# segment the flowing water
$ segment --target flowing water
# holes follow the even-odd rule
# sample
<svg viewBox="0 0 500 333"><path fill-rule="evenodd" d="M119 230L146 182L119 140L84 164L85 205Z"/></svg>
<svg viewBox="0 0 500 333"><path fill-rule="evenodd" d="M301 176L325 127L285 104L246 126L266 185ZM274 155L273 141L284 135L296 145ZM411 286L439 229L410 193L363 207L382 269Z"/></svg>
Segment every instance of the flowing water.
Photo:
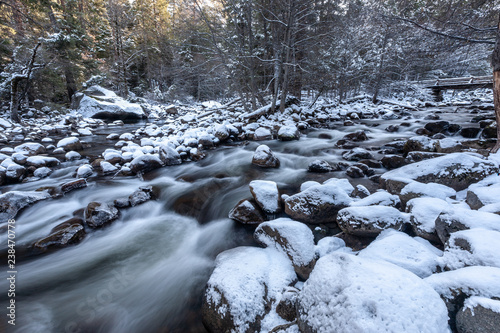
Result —
<svg viewBox="0 0 500 333"><path fill-rule="evenodd" d="M286 142L272 141L226 146L208 152L204 160L156 170L142 179L135 177L100 177L90 180L88 187L71 192L61 198L42 201L24 210L16 218L16 242L19 247L25 247L48 234L53 227L72 217L74 212L83 209L90 201L109 201L129 194L141 186L152 185L161 190L158 199L133 208L122 209L120 218L107 227L90 232L81 243L41 256L26 258L17 264L16 298L17 312L16 332L205 332L199 313L202 292L212 270L215 256L222 251L236 246L253 244L251 230L238 225L227 218L228 211L241 199L250 197L248 183L255 179L268 179L277 182L282 193L295 193L303 180L323 180L333 177L345 177L344 173L312 174L306 172L307 166L313 159L320 158L332 162L341 161L341 150L334 148L336 141L348 133L364 128L371 139L361 145L365 147L379 146L394 139L413 136L416 128L424 125L414 123L409 127L402 127L398 133L389 133L384 130L389 124L400 124L401 120L363 122L357 126L312 130L298 141ZM11 190L32 190L44 186L52 186L71 180L78 162L66 162L48 178L36 182L2 187L2 193ZM251 165L253 152L260 143L268 144L282 162L279 169L261 169ZM100 153L109 145L104 138L112 129L102 129L91 140L93 154ZM6 304L7 281L3 278L0 284L2 304ZM0 233L0 244L6 244L7 234ZM368 179L355 181L374 187ZM434 110L429 110L416 115L421 118ZM128 125L120 131L130 131L134 125ZM8 330L0 325L0 331Z"/></svg>

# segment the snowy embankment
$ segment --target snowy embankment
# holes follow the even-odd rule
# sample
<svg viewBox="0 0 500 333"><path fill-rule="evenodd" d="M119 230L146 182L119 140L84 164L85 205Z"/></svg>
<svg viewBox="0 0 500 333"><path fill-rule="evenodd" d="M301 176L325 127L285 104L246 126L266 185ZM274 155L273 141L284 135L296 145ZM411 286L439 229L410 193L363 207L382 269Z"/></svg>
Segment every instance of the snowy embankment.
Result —
<svg viewBox="0 0 500 333"><path fill-rule="evenodd" d="M369 131L353 131L335 143L344 161L335 164L313 158L308 171L315 173L338 173L323 182L309 181L302 184L298 193L283 194L279 184L270 180L255 180L249 183L251 197L242 199L228 215L236 221L257 226L253 237L265 248L249 247L238 248L219 254L206 290L203 306L203 322L211 332L385 332L444 332L448 331L473 332L499 326L500 265L495 256L500 228L500 155L489 155L487 148L491 142L476 138L469 140L472 130L437 119L435 114L411 137L395 141L378 148L360 147L366 141L373 140ZM74 181L33 192L10 192L0 195L1 220L12 218L22 209L37 201L62 196L104 175L122 176L141 175L154 169L202 159L209 150L225 143L250 140L299 140L302 131L311 127L349 126L364 120L401 120L400 127L407 127L414 119L408 108L392 104L373 105L364 99L348 104L335 105L320 102L313 109L291 103L283 113L271 113L264 107L249 115L240 107L227 104L206 110L184 107L145 106L151 119L161 118L162 123L149 123L132 132L122 133L120 120L109 123L77 114L25 119L23 127L0 118L0 141L13 143L0 149L0 185L21 182L36 182L64 164L74 166ZM33 248L40 252L81 242L87 232L111 223L119 217L120 209L140 204L155 197L152 188L141 188L128 196L109 202L91 202L86 206L84 220L69 220L53 229L51 234L33 244ZM98 156L85 154L91 143L85 141L100 125L118 129L108 136L109 147ZM280 159L267 145L260 145L249 163L262 168L280 168ZM476 135L487 138L493 127L492 121L484 117ZM490 108L486 98L475 103L455 103L456 107ZM356 178L369 178L376 190L350 183ZM100 99L116 98L105 90ZM399 128L388 126L387 133L397 132Z"/></svg>

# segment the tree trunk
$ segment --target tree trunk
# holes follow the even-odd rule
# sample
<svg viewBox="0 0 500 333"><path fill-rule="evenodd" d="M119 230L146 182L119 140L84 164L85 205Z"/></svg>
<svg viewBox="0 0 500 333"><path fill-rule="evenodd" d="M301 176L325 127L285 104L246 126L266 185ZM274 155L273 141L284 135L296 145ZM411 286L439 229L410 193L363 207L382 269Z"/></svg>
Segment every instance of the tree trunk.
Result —
<svg viewBox="0 0 500 333"><path fill-rule="evenodd" d="M18 112L19 105L18 92L19 82L25 78L22 76L15 76L11 81L11 99L10 110L11 120L16 123L20 123L20 120Z"/></svg>
<svg viewBox="0 0 500 333"><path fill-rule="evenodd" d="M386 28L382 48L382 52L380 61L377 75L375 88L374 93L372 100L373 103L377 103L378 99L378 95L380 90L382 81L384 66L386 50L387 42L388 42L389 34L388 25Z"/></svg>
<svg viewBox="0 0 500 333"><path fill-rule="evenodd" d="M493 68L493 86L494 104L495 112L497 127L497 142L491 152L496 153L500 148L500 13L499 18L496 39L496 43L495 48L493 52L492 59L491 63Z"/></svg>

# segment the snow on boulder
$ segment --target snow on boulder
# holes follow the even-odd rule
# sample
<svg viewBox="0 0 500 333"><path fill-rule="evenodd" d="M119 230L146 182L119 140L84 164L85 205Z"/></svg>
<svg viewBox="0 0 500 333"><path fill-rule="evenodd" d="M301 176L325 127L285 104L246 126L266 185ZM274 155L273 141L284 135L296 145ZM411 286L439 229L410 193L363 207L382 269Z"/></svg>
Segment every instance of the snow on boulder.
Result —
<svg viewBox="0 0 500 333"><path fill-rule="evenodd" d="M179 154L173 147L168 144L161 144L159 147L159 155L160 159L166 166L175 165L181 164L182 162L181 158Z"/></svg>
<svg viewBox="0 0 500 333"><path fill-rule="evenodd" d="M296 126L292 125L288 125L290 126L283 126L279 129L278 134L278 138L283 141L285 141L298 140L300 135L298 130Z"/></svg>
<svg viewBox="0 0 500 333"><path fill-rule="evenodd" d="M500 267L500 258L498 255L500 252L500 232L496 231L482 229L474 229L459 231L451 234L449 239L446 244L443 259L444 266L451 270L453 270L467 266L487 266Z"/></svg>
<svg viewBox="0 0 500 333"><path fill-rule="evenodd" d="M491 161L481 158L480 155L461 153L453 153L447 155L410 164L394 170L389 171L383 174L380 179L382 187L392 193L397 194L408 184L414 181L425 183L436 183L445 185L450 187L457 191L465 189L471 184L480 181L488 176L499 172L499 168L497 164Z"/></svg>
<svg viewBox="0 0 500 333"><path fill-rule="evenodd" d="M378 190L377 192L373 193L362 199L352 202L350 205L354 207L359 206L379 206L377 205L385 206L389 206L396 207L400 205L400 201L399 197L388 192L384 190Z"/></svg>
<svg viewBox="0 0 500 333"><path fill-rule="evenodd" d="M347 152L343 153L342 157L346 160L351 161L357 161L365 159L373 159L373 155L367 150L366 149L357 147Z"/></svg>
<svg viewBox="0 0 500 333"><path fill-rule="evenodd" d="M404 233L393 230L385 230L367 247L359 252L359 256L366 259L383 260L391 263L408 270L422 278L432 275L437 269L439 260L439 256L432 250L428 247L433 247L428 242L427 246Z"/></svg>
<svg viewBox="0 0 500 333"><path fill-rule="evenodd" d="M342 178L343 179L335 178L331 178L323 182L324 185L332 185L336 186L340 188L349 196L351 196L354 190L354 188L348 179Z"/></svg>
<svg viewBox="0 0 500 333"><path fill-rule="evenodd" d="M446 201L437 198L424 197L412 199L408 202L406 208L407 211L410 215L410 223L413 230L416 235L430 241L439 243L440 241L435 229L435 221L443 211L447 209L449 205Z"/></svg>
<svg viewBox="0 0 500 333"><path fill-rule="evenodd" d="M76 111L84 117L104 119L139 119L147 117L142 107L138 104L129 102L118 96L113 92L99 86L93 86L86 90L85 94L76 94L74 98L72 108L76 109Z"/></svg>
<svg viewBox="0 0 500 333"><path fill-rule="evenodd" d="M351 250L350 249L346 247L346 244L344 240L340 238L332 236L328 236L330 237L325 237L321 239L317 242L316 249L316 253L318 257L322 257L327 255L333 252L338 251L348 252Z"/></svg>
<svg viewBox="0 0 500 333"><path fill-rule="evenodd" d="M26 164L29 166L33 166L38 168L46 166L51 167L52 167L56 166L60 164L60 162L57 158L45 156L31 156L26 160Z"/></svg>
<svg viewBox="0 0 500 333"><path fill-rule="evenodd" d="M255 130L253 139L256 141L270 140L272 139L272 135L271 131L268 128L260 127Z"/></svg>
<svg viewBox="0 0 500 333"><path fill-rule="evenodd" d="M500 327L500 300L494 300L489 298L473 296L467 299L464 303L464 307L457 312L456 323L457 331L461 333L483 333L498 332Z"/></svg>
<svg viewBox="0 0 500 333"><path fill-rule="evenodd" d="M29 191L25 192L21 191L10 191L1 195L0 196L0 222L4 222L15 217L19 211L28 206L38 201L50 198L52 196L46 191Z"/></svg>
<svg viewBox="0 0 500 333"><path fill-rule="evenodd" d="M255 240L266 247L274 248L288 257L291 261L295 271L299 277L305 280L307 279L314 266L315 260L315 250L314 237L312 232L307 225L287 218L281 218L262 223L256 229L254 235Z"/></svg>
<svg viewBox="0 0 500 333"><path fill-rule="evenodd" d="M29 155L35 155L42 154L46 152L46 147L39 143L25 143L23 144L15 147L14 150L17 153L23 153Z"/></svg>
<svg viewBox="0 0 500 333"><path fill-rule="evenodd" d="M66 151L72 151L70 150L78 151L83 149L82 145L79 139L75 137L68 137L61 140L57 143L57 148L62 148Z"/></svg>
<svg viewBox="0 0 500 333"><path fill-rule="evenodd" d="M429 183L411 182L402 189L400 193L400 198L404 206L405 204L412 199L422 197L429 197L436 198L444 200L448 198L456 197L456 191L450 187L441 184L433 183Z"/></svg>
<svg viewBox="0 0 500 333"><path fill-rule="evenodd" d="M319 259L309 278L305 283L298 297L298 324L301 332L341 332L345 333L372 332L388 333L413 332L442 333L448 331L448 316L446 308L439 296L432 288L411 272L389 263L358 257L344 253L333 253Z"/></svg>
<svg viewBox="0 0 500 333"><path fill-rule="evenodd" d="M251 193L254 198L256 202L263 211L268 214L278 214L281 210L279 193L278 188L276 183L272 181L259 180L251 181L249 185Z"/></svg>
<svg viewBox="0 0 500 333"><path fill-rule="evenodd" d="M395 208L387 206L361 206L357 207L350 207L339 210L337 218L337 223L342 231L348 234L364 237L375 237L384 230L389 228L397 230L401 230L404 223L408 223L410 217L406 214L401 212Z"/></svg>
<svg viewBox="0 0 500 333"><path fill-rule="evenodd" d="M139 173L139 172L143 173L151 171L158 168L162 167L163 165L162 161L156 155L148 154L143 154L133 159L130 163L130 168L133 173Z"/></svg>
<svg viewBox="0 0 500 333"><path fill-rule="evenodd" d="M500 216L492 213L485 212L466 209L459 207L454 207L450 206L447 210L440 214L435 223L436 232L442 243L445 244L448 240L451 234L457 231L478 228L482 228L491 230L500 231Z"/></svg>
<svg viewBox="0 0 500 333"><path fill-rule="evenodd" d="M90 177L93 173L93 170L92 166L88 164L84 164L77 169L77 177L80 178L86 178Z"/></svg>
<svg viewBox="0 0 500 333"><path fill-rule="evenodd" d="M259 146L258 146L254 153L252 160L252 164L265 168L278 168L280 165L280 161L272 151L267 145L261 145Z"/></svg>
<svg viewBox="0 0 500 333"><path fill-rule="evenodd" d="M308 187L305 191L300 192L285 199L285 213L294 219L303 222L313 224L319 224L323 223L334 222L338 211L351 203L352 199L348 196L343 188L334 184L325 184Z"/></svg>
<svg viewBox="0 0 500 333"><path fill-rule="evenodd" d="M264 249L252 247L239 247L221 253L216 257L215 268L208 282L203 299L202 310L202 319L204 324L210 332L260 332L262 319L273 307L273 303L277 303L284 289L296 281L296 275L289 259L274 249L268 248Z"/></svg>
<svg viewBox="0 0 500 333"><path fill-rule="evenodd" d="M40 178L44 178L50 175L52 171L50 168L46 167L41 167L34 170L33 175L35 177Z"/></svg>
<svg viewBox="0 0 500 333"><path fill-rule="evenodd" d="M500 192L500 183L496 183L489 186L480 187L476 187L470 188L467 192L466 197L466 201L469 206L473 209L480 209L485 206L500 203L500 196L498 195Z"/></svg>
<svg viewBox="0 0 500 333"><path fill-rule="evenodd" d="M448 309L450 316L450 323L453 327L455 316L459 309L462 308L464 301L467 297L476 296L491 298L500 298L500 268L483 266L471 266L455 270L431 275L423 280L440 294Z"/></svg>

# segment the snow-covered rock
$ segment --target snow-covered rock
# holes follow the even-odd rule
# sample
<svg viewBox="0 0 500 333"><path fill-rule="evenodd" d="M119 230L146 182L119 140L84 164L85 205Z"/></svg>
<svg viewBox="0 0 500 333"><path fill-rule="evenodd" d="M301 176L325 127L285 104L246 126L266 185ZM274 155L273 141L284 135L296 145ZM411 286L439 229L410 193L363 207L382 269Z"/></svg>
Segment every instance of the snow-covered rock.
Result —
<svg viewBox="0 0 500 333"><path fill-rule="evenodd" d="M280 161L272 151L267 145L261 145L259 146L258 146L254 153L252 160L252 164L265 168L276 168L280 166Z"/></svg>
<svg viewBox="0 0 500 333"><path fill-rule="evenodd" d="M259 141L266 140L270 140L272 139L272 135L271 131L268 128L260 127L256 129L254 133L254 140Z"/></svg>
<svg viewBox="0 0 500 333"><path fill-rule="evenodd" d="M47 166L51 167L56 166L60 164L60 162L57 158L45 156L40 156L36 155L38 156L31 156L26 160L26 164L29 166L33 166L38 168L41 167Z"/></svg>
<svg viewBox="0 0 500 333"><path fill-rule="evenodd" d="M432 288L411 272L389 263L358 257L343 253L333 253L319 259L309 278L305 283L298 297L298 324L301 332L341 332L345 333L356 332L389 332L393 333L408 332L420 332L437 333L448 332L448 316L446 308L439 296Z"/></svg>
<svg viewBox="0 0 500 333"><path fill-rule="evenodd" d="M30 191L26 192L20 191L10 191L1 195L0 196L0 221L4 222L15 217L20 210L38 201L50 198L52 196L46 191Z"/></svg>
<svg viewBox="0 0 500 333"><path fill-rule="evenodd" d="M322 257L327 255L333 252L338 251L349 252L350 249L347 248L344 240L340 238L331 236L329 237L325 237L321 239L317 242L316 249L316 253L318 257Z"/></svg>
<svg viewBox="0 0 500 333"><path fill-rule="evenodd" d="M80 178L86 178L90 177L93 173L93 170L92 166L88 164L84 164L77 169L77 177Z"/></svg>
<svg viewBox="0 0 500 333"><path fill-rule="evenodd" d="M90 202L87 206L84 212L85 221L87 225L91 228L99 228L105 225L110 223L115 220L119 217L119 212L117 208L112 205L102 202Z"/></svg>
<svg viewBox="0 0 500 333"><path fill-rule="evenodd" d="M500 298L500 268L483 266L471 266L455 270L431 275L423 280L437 291L445 302L449 312L452 323L456 313L463 305L464 300L468 297L477 296L491 298Z"/></svg>
<svg viewBox="0 0 500 333"><path fill-rule="evenodd" d="M337 212L351 203L352 199L348 196L343 188L334 184L326 184L320 185L312 186L303 191L289 197L285 199L285 213L294 219L300 221L313 224L319 224L323 223L334 222Z"/></svg>
<svg viewBox="0 0 500 333"><path fill-rule="evenodd" d="M439 262L439 257L436 253L436 251L431 249L432 245L429 243L426 245L420 241L416 240L404 233L393 230L385 230L366 248L360 251L358 255L363 258L386 261L408 270L422 278L432 275L437 269Z"/></svg>
<svg viewBox="0 0 500 333"><path fill-rule="evenodd" d="M308 166L308 171L310 172L321 173L325 173L335 171L336 169L326 161L324 160L313 160Z"/></svg>
<svg viewBox="0 0 500 333"><path fill-rule="evenodd" d="M41 168L37 168L33 173L34 177L43 178L49 176L52 171L50 168L46 167L39 167Z"/></svg>
<svg viewBox="0 0 500 333"><path fill-rule="evenodd" d="M46 147L39 143L25 143L23 144L15 147L13 151L18 152L24 153L31 156L31 155L35 155L42 154L46 152Z"/></svg>
<svg viewBox="0 0 500 333"><path fill-rule="evenodd" d="M284 289L296 280L296 275L290 261L286 256L271 248L238 247L234 249L223 252L217 256L215 264L216 266L207 284L202 307L202 318L205 325L211 332L260 332L262 319L273 307L273 303L277 303Z"/></svg>
<svg viewBox="0 0 500 333"><path fill-rule="evenodd" d="M497 164L491 161L482 158L478 155L463 153L454 153L443 156L415 163L384 173L380 179L382 186L390 192L397 194L408 184L414 181L425 183L436 183L445 185L450 187L457 191L465 189L471 184L479 181L492 174L498 173L499 169Z"/></svg>
<svg viewBox="0 0 500 333"><path fill-rule="evenodd" d="M337 221L338 225L345 233L365 237L374 237L381 233L385 229L389 229L401 230L403 224L409 222L409 216L390 206L357 206L355 207L348 207L343 209L338 212Z"/></svg>
<svg viewBox="0 0 500 333"><path fill-rule="evenodd" d="M251 193L254 198L256 202L263 211L268 214L275 214L281 212L280 200L278 188L276 183L272 181L259 180L255 180L250 182L249 186Z"/></svg>
<svg viewBox="0 0 500 333"><path fill-rule="evenodd" d="M79 139L75 137L68 137L61 140L57 143L57 147L59 148L63 148L65 151L69 151L73 150L75 151L79 151L83 149L82 145Z"/></svg>
<svg viewBox="0 0 500 333"><path fill-rule="evenodd" d="M443 211L436 220L435 225L437 234L443 244L447 242L451 234L457 231L478 228L482 228L491 230L500 231L500 216L495 214L467 209L460 207L453 207L449 206L447 210Z"/></svg>
<svg viewBox="0 0 500 333"><path fill-rule="evenodd" d="M373 155L367 150L363 148L358 147L344 153L342 156L345 160L352 161L358 161L364 159L373 159Z"/></svg>
<svg viewBox="0 0 500 333"><path fill-rule="evenodd" d="M99 86L93 86L86 90L85 95L80 93L75 96L75 100L79 100L78 105L72 105L82 117L106 119L138 119L145 118L146 116L143 109L139 104L131 103L118 96L113 92Z"/></svg>
<svg viewBox="0 0 500 333"><path fill-rule="evenodd" d="M300 135L299 131L296 126L292 125L287 125L289 126L283 126L279 129L278 134L278 138L283 141L285 141L298 140Z"/></svg>
<svg viewBox="0 0 500 333"><path fill-rule="evenodd" d="M163 144L159 146L159 155L160 159L164 164L168 166L181 164L182 162L181 158L178 152L169 145L167 144Z"/></svg>
<svg viewBox="0 0 500 333"><path fill-rule="evenodd" d="M142 172L142 173L151 171L155 169L159 168L163 166L163 164L159 157L155 155L149 154L144 154L134 158L130 163L130 168L133 173L137 173Z"/></svg>
<svg viewBox="0 0 500 333"><path fill-rule="evenodd" d="M443 259L443 263L448 269L452 270L468 266L487 266L500 267L500 258L498 255L500 252L500 232L496 231L481 229L474 229L459 231L451 234L449 239L446 244Z"/></svg>
<svg viewBox="0 0 500 333"><path fill-rule="evenodd" d="M315 251L314 238L311 230L305 224L286 218L281 218L262 223L255 229L254 237L258 242L266 247L274 248L288 257L291 261L298 276L305 280L309 275L314 266Z"/></svg>
<svg viewBox="0 0 500 333"><path fill-rule="evenodd" d="M405 204L412 199L422 197L429 197L436 198L444 200L456 196L456 191L450 187L440 184L433 183L429 183L411 182L402 189L400 193L400 198L404 206Z"/></svg>
<svg viewBox="0 0 500 333"><path fill-rule="evenodd" d="M72 161L81 159L81 156L78 152L74 151L70 151L66 153L65 156L66 161Z"/></svg>
<svg viewBox="0 0 500 333"><path fill-rule="evenodd" d="M416 198L409 201L406 208L408 213L410 213L410 223L416 235L430 241L439 243L440 241L435 229L435 222L441 213L447 209L449 205L446 201L437 198L425 197L420 198Z"/></svg>
<svg viewBox="0 0 500 333"><path fill-rule="evenodd" d="M106 161L101 161L100 164L101 169L104 174L111 174L115 173L119 170L117 167L110 163Z"/></svg>
<svg viewBox="0 0 500 333"><path fill-rule="evenodd" d="M458 311L456 318L456 323L457 331L461 333L484 333L497 332L500 327L500 300L494 300L489 298L473 296L466 300L462 309Z"/></svg>
<svg viewBox="0 0 500 333"><path fill-rule="evenodd" d="M351 206L355 207L358 206L379 206L377 205L385 206L389 206L396 207L400 205L400 200L398 196L383 190L378 190L377 192L373 193L362 199L351 202Z"/></svg>

